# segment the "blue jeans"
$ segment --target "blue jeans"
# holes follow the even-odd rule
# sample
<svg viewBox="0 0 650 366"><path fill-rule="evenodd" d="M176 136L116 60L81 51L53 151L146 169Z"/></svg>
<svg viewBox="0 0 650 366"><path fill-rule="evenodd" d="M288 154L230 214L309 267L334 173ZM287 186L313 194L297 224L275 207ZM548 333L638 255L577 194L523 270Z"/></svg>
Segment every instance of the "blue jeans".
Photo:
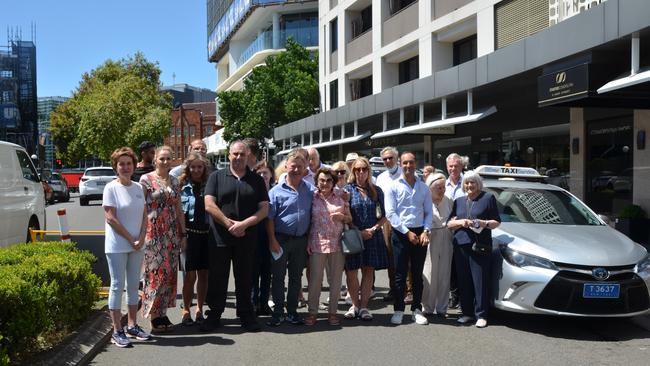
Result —
<svg viewBox="0 0 650 366"><path fill-rule="evenodd" d="M454 260L456 264L457 276L457 281L461 308L463 315L479 318L487 319L490 300L490 282L489 284L490 272L491 256L487 255L478 254L471 250L472 244L466 245L454 245Z"/></svg>
<svg viewBox="0 0 650 366"><path fill-rule="evenodd" d="M271 259L272 285L272 294L274 305L273 316L282 316L285 302L284 289L285 276L288 271L288 281L286 301L287 305L287 312L294 315L297 311L298 301L298 295L301 290L302 285L301 281L302 273L306 265L308 256L307 251L307 236L295 237L281 234L277 234L276 237L283 250L282 256L276 260Z"/></svg>
<svg viewBox="0 0 650 366"><path fill-rule="evenodd" d="M144 250L125 253L106 253L107 261L111 279L109 294L108 305L110 310L121 310L122 294L126 283L127 294L126 299L127 305L137 305L139 300L138 290L144 256Z"/></svg>
<svg viewBox="0 0 650 366"><path fill-rule="evenodd" d="M394 298L394 311L405 311L405 306L404 299L406 280L409 268L409 261L412 283L413 300L411 306L412 311L422 308L421 302L422 298L423 284L422 274L427 253L427 246L415 245L409 242L407 236L393 229L391 238L393 249L393 255L395 267L395 275L393 292ZM409 228L413 232L419 237L423 230L422 226L419 228Z"/></svg>

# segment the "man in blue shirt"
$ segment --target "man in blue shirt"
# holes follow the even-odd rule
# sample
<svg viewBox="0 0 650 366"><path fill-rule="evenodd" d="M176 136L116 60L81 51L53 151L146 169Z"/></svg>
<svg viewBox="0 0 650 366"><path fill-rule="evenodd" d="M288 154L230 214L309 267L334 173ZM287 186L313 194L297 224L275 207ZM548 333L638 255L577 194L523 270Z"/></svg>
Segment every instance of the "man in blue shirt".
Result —
<svg viewBox="0 0 650 366"><path fill-rule="evenodd" d="M447 156L446 161L447 169L449 176L446 181L445 190L445 195L453 201L460 197L465 196L465 194L462 189L462 184L464 164L460 155L456 153L452 153ZM452 263L450 279L450 292L449 309L457 309L459 306L459 300L458 287L457 283L455 261L452 259Z"/></svg>
<svg viewBox="0 0 650 366"><path fill-rule="evenodd" d="M415 176L416 164L415 154L407 151L400 154L400 162L402 169L402 175L391 186L386 195L385 201L386 215L393 229L391 237L395 267L394 292L394 314L391 319L392 324L401 324L405 307L404 296L405 284L410 260L410 269L413 282L413 301L411 305L412 318L417 324L426 325L428 321L421 311L421 303L423 286L422 275L433 217L431 194L426 184Z"/></svg>
<svg viewBox="0 0 650 366"><path fill-rule="evenodd" d="M269 242L269 249L272 253L273 258L271 267L272 279L272 295L274 306L272 318L266 323L270 326L279 326L284 319L283 313L285 300L284 292L285 272L289 275L287 290L287 321L297 326L304 323L297 313L298 299L298 294L302 286L301 282L302 272L307 262L307 236L310 223L313 194L314 187L306 183L303 179L307 163L303 155L297 149L288 153L286 165L287 171L286 178L275 186L269 191L270 206L267 227Z"/></svg>

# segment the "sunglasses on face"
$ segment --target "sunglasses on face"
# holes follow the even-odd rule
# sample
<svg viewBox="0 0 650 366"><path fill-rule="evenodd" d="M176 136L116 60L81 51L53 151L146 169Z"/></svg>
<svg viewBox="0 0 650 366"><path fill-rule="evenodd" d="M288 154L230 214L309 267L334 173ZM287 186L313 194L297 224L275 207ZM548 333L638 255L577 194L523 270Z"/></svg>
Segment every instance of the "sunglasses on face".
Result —
<svg viewBox="0 0 650 366"><path fill-rule="evenodd" d="M336 170L335 172L339 175L343 175L346 174L346 170Z"/></svg>
<svg viewBox="0 0 650 366"><path fill-rule="evenodd" d="M368 171L368 167L357 167L359 168L354 168L355 171L362 172L366 172Z"/></svg>

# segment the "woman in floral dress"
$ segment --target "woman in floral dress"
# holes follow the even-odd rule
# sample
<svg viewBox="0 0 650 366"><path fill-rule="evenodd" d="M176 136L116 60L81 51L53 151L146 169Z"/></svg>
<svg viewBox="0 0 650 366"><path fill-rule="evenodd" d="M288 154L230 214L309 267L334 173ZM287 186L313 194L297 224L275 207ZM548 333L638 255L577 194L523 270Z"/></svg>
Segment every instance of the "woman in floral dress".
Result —
<svg viewBox="0 0 650 366"><path fill-rule="evenodd" d="M152 332L160 332L168 330L172 324L166 315L167 308L175 306L177 290L177 273L179 266L179 255L186 245L185 222L180 197L180 188L178 180L170 174L172 152L169 146L161 146L156 150L155 161L156 170L141 177L140 182L145 193L148 222L145 240L144 275L144 283L143 316L151 318Z"/></svg>

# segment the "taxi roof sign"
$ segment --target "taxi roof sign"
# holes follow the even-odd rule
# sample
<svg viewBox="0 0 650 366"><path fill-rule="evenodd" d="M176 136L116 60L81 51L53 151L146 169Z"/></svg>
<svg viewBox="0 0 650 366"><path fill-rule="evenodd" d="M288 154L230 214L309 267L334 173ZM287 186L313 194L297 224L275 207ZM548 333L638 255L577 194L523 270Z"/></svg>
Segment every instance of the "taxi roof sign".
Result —
<svg viewBox="0 0 650 366"><path fill-rule="evenodd" d="M540 174L536 169L528 167L495 166L491 165L483 165L476 168L475 172L482 176L499 177L521 178L528 179L536 179L547 178Z"/></svg>

